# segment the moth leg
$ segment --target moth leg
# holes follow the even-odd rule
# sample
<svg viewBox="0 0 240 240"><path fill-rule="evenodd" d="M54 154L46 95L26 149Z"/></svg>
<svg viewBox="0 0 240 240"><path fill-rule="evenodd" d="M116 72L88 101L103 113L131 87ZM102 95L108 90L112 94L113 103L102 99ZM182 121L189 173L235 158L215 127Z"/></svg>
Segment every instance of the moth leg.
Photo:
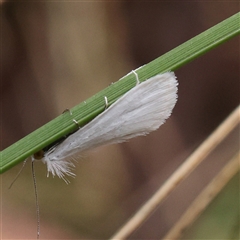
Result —
<svg viewBox="0 0 240 240"><path fill-rule="evenodd" d="M61 113L63 114L67 112L71 115L72 115L72 114L71 110L67 108L68 109L66 109Z"/></svg>
<svg viewBox="0 0 240 240"><path fill-rule="evenodd" d="M67 112L69 112L70 115L72 115L72 113L70 109L65 109L63 112L63 114ZM79 129L80 129L80 126L78 122L74 119L71 120L76 124Z"/></svg>
<svg viewBox="0 0 240 240"><path fill-rule="evenodd" d="M106 96L104 96L105 104L105 109L107 109L109 105L108 100Z"/></svg>
<svg viewBox="0 0 240 240"><path fill-rule="evenodd" d="M136 77L136 83L137 81L136 85L140 84L139 77L138 79L138 75L133 69L132 72Z"/></svg>
<svg viewBox="0 0 240 240"><path fill-rule="evenodd" d="M78 122L74 119L71 120L76 124L79 129L80 129L80 126Z"/></svg>

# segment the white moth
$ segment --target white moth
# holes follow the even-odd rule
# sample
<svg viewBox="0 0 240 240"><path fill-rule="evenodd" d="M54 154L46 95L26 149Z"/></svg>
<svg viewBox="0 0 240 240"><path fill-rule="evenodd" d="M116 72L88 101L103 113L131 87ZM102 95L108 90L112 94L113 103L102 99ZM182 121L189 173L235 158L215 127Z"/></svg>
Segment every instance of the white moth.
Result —
<svg viewBox="0 0 240 240"><path fill-rule="evenodd" d="M159 128L171 114L172 110L176 103L177 99L177 81L173 72L169 72L157 75L139 84L137 73L133 72L136 75L138 84L124 95L108 108L89 123L68 137L62 142L52 147L46 152L41 160L47 165L48 176L50 172L54 176L56 175L67 183L68 181L65 177L65 175L72 176L76 176L72 171L74 167L73 161L77 153L103 145L123 142L134 137L145 135ZM31 160L35 160L34 155Z"/></svg>

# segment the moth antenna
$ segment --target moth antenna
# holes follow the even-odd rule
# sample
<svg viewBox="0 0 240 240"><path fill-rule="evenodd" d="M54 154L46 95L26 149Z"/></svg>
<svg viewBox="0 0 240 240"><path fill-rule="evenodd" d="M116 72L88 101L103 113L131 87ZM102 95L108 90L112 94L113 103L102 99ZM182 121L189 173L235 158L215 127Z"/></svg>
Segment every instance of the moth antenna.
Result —
<svg viewBox="0 0 240 240"><path fill-rule="evenodd" d="M34 165L34 159L32 159L32 174L34 187L35 199L36 206L37 222L37 239L39 239L40 235L40 214L39 205L38 198L37 185L35 172Z"/></svg>
<svg viewBox="0 0 240 240"><path fill-rule="evenodd" d="M132 72L136 77L136 81L137 81L136 85L140 84L139 77L138 79L138 75L133 69Z"/></svg>
<svg viewBox="0 0 240 240"><path fill-rule="evenodd" d="M26 161L25 159L21 168L13 180L8 189L10 189L17 179L21 173L26 164L26 163L28 159L26 159Z"/></svg>

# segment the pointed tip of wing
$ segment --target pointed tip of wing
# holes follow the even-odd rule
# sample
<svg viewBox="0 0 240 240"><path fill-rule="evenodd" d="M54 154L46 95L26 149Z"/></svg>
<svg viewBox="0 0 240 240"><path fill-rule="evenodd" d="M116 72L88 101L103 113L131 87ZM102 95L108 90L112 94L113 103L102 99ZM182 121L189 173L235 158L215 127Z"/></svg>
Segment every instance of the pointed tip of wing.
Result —
<svg viewBox="0 0 240 240"><path fill-rule="evenodd" d="M48 177L50 172L54 178L55 175L64 180L67 184L70 182L66 177L66 176L75 177L76 175L72 172L75 167L75 166L72 161L72 159L65 158L63 159L58 159L56 160L52 158L51 159L46 155L42 160L47 166L48 175L47 175Z"/></svg>

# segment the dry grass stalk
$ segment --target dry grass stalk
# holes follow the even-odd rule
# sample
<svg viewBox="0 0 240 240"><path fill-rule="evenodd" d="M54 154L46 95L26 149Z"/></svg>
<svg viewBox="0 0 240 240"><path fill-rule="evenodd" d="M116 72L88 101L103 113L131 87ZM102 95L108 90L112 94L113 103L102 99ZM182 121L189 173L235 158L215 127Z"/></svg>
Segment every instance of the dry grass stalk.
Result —
<svg viewBox="0 0 240 240"><path fill-rule="evenodd" d="M173 240L175 239L179 239L186 228L193 223L196 219L204 210L211 202L216 196L225 186L240 169L239 160L240 162L240 152L238 152L224 167L220 173L212 180L198 196L178 221L165 236L163 239L169 239Z"/></svg>
<svg viewBox="0 0 240 240"><path fill-rule="evenodd" d="M239 124L240 120L240 106L238 106L222 124L201 144L186 160L167 180L157 191L139 210L117 233L110 238L113 239L125 239L138 227L145 221L148 217L159 205L177 186L181 182L191 173L220 142Z"/></svg>

